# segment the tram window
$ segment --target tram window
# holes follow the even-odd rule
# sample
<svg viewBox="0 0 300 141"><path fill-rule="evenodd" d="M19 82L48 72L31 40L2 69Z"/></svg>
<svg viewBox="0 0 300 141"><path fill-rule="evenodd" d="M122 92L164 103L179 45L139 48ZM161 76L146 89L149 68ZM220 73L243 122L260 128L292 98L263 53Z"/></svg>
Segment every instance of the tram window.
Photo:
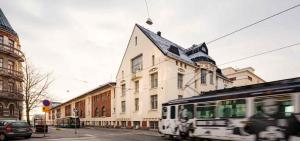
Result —
<svg viewBox="0 0 300 141"><path fill-rule="evenodd" d="M184 109L188 110L187 111L187 115L188 119L190 119L194 118L194 105L192 104L188 104L190 105L184 105ZM179 114L181 109L179 108L178 108L179 113L178 111ZM182 106L181 104L180 106Z"/></svg>
<svg viewBox="0 0 300 141"><path fill-rule="evenodd" d="M175 106L171 106L171 110L170 115L171 113L170 117L171 119L175 119L176 115L176 107Z"/></svg>
<svg viewBox="0 0 300 141"><path fill-rule="evenodd" d="M167 117L167 110L168 112L167 107L163 107L162 112L162 119L166 119Z"/></svg>
<svg viewBox="0 0 300 141"><path fill-rule="evenodd" d="M200 119L203 118L205 119L210 118L215 118L215 106L206 106L202 107L197 107L196 112L196 118Z"/></svg>
<svg viewBox="0 0 300 141"><path fill-rule="evenodd" d="M290 99L278 100L281 98L273 98L275 99L279 109L278 110L278 114L279 114L284 117L288 117L291 116L291 115L294 111L294 105L293 107L292 103ZM263 110L263 100L266 99L266 98L262 99L255 99L255 106L256 112L254 113L262 113L260 114L264 113Z"/></svg>
<svg viewBox="0 0 300 141"><path fill-rule="evenodd" d="M245 117L246 113L246 100L244 99L240 99L236 100L232 100L222 101L221 102L218 108L218 114L220 118L240 118Z"/></svg>

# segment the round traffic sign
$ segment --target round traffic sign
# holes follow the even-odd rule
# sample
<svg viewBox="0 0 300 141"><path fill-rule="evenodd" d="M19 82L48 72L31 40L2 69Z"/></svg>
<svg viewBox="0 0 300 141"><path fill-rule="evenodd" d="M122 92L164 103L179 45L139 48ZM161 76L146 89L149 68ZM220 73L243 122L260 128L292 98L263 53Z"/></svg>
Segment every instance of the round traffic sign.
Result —
<svg viewBox="0 0 300 141"><path fill-rule="evenodd" d="M50 106L50 101L48 100L43 100L43 102L42 102L44 106Z"/></svg>

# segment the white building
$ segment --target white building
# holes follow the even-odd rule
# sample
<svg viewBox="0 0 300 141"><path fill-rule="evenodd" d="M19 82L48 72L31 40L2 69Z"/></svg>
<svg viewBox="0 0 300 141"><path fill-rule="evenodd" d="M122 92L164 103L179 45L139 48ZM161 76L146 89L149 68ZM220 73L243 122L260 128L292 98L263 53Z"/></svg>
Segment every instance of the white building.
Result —
<svg viewBox="0 0 300 141"><path fill-rule="evenodd" d="M123 127L128 127L157 128L159 119L161 114L161 104L167 101L184 97L189 97L201 94L201 92L230 87L230 82L226 77L222 75L221 70L216 67L216 63L208 54L208 50L205 43L199 44L186 49L162 37L160 32L155 33L141 26L136 24L134 28L120 66L116 78L116 121Z"/></svg>
<svg viewBox="0 0 300 141"><path fill-rule="evenodd" d="M233 82L232 85L233 86L235 87L249 85L261 83L263 83L266 81L264 80L254 73L254 68L250 67L248 67L240 69L235 69L231 67L227 67L227 68L222 69L223 74L231 81Z"/></svg>

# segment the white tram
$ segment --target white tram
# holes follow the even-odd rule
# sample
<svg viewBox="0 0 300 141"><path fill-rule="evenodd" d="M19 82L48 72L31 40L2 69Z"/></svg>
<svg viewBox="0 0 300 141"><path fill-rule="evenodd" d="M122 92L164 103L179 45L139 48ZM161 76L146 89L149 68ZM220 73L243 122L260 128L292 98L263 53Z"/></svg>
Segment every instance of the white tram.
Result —
<svg viewBox="0 0 300 141"><path fill-rule="evenodd" d="M300 141L300 78L292 78L294 79L289 79L265 83L219 90L206 92L199 96L174 100L162 104L162 115L159 126L159 132L169 137L185 137L205 139L232 140L243 141L262 140L283 141L287 140Z"/></svg>

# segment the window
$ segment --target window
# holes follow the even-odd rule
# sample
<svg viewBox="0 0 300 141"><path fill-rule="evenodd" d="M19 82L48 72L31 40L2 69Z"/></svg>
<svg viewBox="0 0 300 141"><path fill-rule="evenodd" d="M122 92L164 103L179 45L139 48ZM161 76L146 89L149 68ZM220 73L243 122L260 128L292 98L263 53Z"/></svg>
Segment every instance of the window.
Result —
<svg viewBox="0 0 300 141"><path fill-rule="evenodd" d="M124 101L122 101L121 104L122 113L124 113L126 110L126 102Z"/></svg>
<svg viewBox="0 0 300 141"><path fill-rule="evenodd" d="M197 108L196 109L196 118L201 119L215 118L215 111L216 107L215 104L199 104Z"/></svg>
<svg viewBox="0 0 300 141"><path fill-rule="evenodd" d="M158 129L158 121L151 121L149 122L150 126L150 129Z"/></svg>
<svg viewBox="0 0 300 141"><path fill-rule="evenodd" d="M3 89L3 82L4 81L0 80L0 91L4 90Z"/></svg>
<svg viewBox="0 0 300 141"><path fill-rule="evenodd" d="M137 36L135 36L135 46L137 46Z"/></svg>
<svg viewBox="0 0 300 141"><path fill-rule="evenodd" d="M184 97L182 95L178 95L178 99L182 99Z"/></svg>
<svg viewBox="0 0 300 141"><path fill-rule="evenodd" d="M183 105L185 106L181 105L180 106L180 107L178 109L178 114L179 112L178 116L183 116L179 113L181 113L181 107L180 109L181 106L185 107L183 108L187 110L187 115L188 119L190 119L194 118L194 105L192 104L188 104L190 105Z"/></svg>
<svg viewBox="0 0 300 141"><path fill-rule="evenodd" d="M236 77L232 77L234 78L229 78L230 81L235 81L236 79Z"/></svg>
<svg viewBox="0 0 300 141"><path fill-rule="evenodd" d="M185 70L187 67L187 65L185 63L184 66Z"/></svg>
<svg viewBox="0 0 300 141"><path fill-rule="evenodd" d="M3 66L3 58L0 58L0 68L4 67Z"/></svg>
<svg viewBox="0 0 300 141"><path fill-rule="evenodd" d="M135 98L135 111L139 111L139 98Z"/></svg>
<svg viewBox="0 0 300 141"><path fill-rule="evenodd" d="M201 69L201 84L206 84L206 70L205 69Z"/></svg>
<svg viewBox="0 0 300 141"><path fill-rule="evenodd" d="M155 73L151 74L151 88L157 88L158 86L158 73Z"/></svg>
<svg viewBox="0 0 300 141"><path fill-rule="evenodd" d="M124 79L124 71L122 69L122 79Z"/></svg>
<svg viewBox="0 0 300 141"><path fill-rule="evenodd" d="M9 114L10 116L14 116L14 109L15 111L14 106L13 104L10 104L9 109Z"/></svg>
<svg viewBox="0 0 300 141"><path fill-rule="evenodd" d="M248 80L252 81L252 77L248 76Z"/></svg>
<svg viewBox="0 0 300 141"><path fill-rule="evenodd" d="M152 66L156 65L155 64L155 57L156 56L152 55Z"/></svg>
<svg viewBox="0 0 300 141"><path fill-rule="evenodd" d="M178 66L178 61L176 61L176 65Z"/></svg>
<svg viewBox="0 0 300 141"><path fill-rule="evenodd" d="M71 116L71 105L67 105L66 107L65 105L65 116Z"/></svg>
<svg viewBox="0 0 300 141"><path fill-rule="evenodd" d="M124 96L126 93L126 85L124 84L121 85L122 96Z"/></svg>
<svg viewBox="0 0 300 141"><path fill-rule="evenodd" d="M181 63L180 61L180 67L184 66L183 65L182 61Z"/></svg>
<svg viewBox="0 0 300 141"><path fill-rule="evenodd" d="M157 99L157 95L152 95L151 98L151 109L157 109L158 103Z"/></svg>
<svg viewBox="0 0 300 141"><path fill-rule="evenodd" d="M3 36L0 36L0 44L3 44L4 42Z"/></svg>
<svg viewBox="0 0 300 141"><path fill-rule="evenodd" d="M101 111L101 113L102 111L101 116L106 116L106 110L105 106L103 106Z"/></svg>
<svg viewBox="0 0 300 141"><path fill-rule="evenodd" d="M13 92L14 88L14 83L10 82L8 84L8 90L9 92Z"/></svg>
<svg viewBox="0 0 300 141"><path fill-rule="evenodd" d="M14 62L10 61L8 61L8 68L9 70L13 70L14 66Z"/></svg>
<svg viewBox="0 0 300 141"><path fill-rule="evenodd" d="M167 119L168 109L167 107L163 107L162 110L162 119Z"/></svg>
<svg viewBox="0 0 300 141"><path fill-rule="evenodd" d="M209 71L210 83L210 84L214 84L213 77L213 72L211 71Z"/></svg>
<svg viewBox="0 0 300 141"><path fill-rule="evenodd" d="M10 47L14 47L14 41L10 39L9 40L8 44Z"/></svg>
<svg viewBox="0 0 300 141"><path fill-rule="evenodd" d="M177 80L178 84L177 82L178 89L182 89L183 87L183 74L178 73L178 82Z"/></svg>
<svg viewBox="0 0 300 141"><path fill-rule="evenodd" d="M0 102L0 116L3 116L3 106Z"/></svg>
<svg viewBox="0 0 300 141"><path fill-rule="evenodd" d="M138 93L139 91L139 81L135 81L135 93Z"/></svg>
<svg viewBox="0 0 300 141"><path fill-rule="evenodd" d="M198 88L198 80L195 80L194 83L195 90L196 89Z"/></svg>
<svg viewBox="0 0 300 141"><path fill-rule="evenodd" d="M176 117L176 107L175 106L171 106L170 118L173 119L177 118Z"/></svg>
<svg viewBox="0 0 300 141"><path fill-rule="evenodd" d="M95 115L93 116L98 117L99 115L99 111L98 107L96 107L94 113Z"/></svg>
<svg viewBox="0 0 300 141"><path fill-rule="evenodd" d="M218 108L218 114L220 118L240 118L245 117L246 113L246 100L244 99L240 99L236 100L232 100L222 101L221 102Z"/></svg>
<svg viewBox="0 0 300 141"><path fill-rule="evenodd" d="M132 64L132 73L135 73L142 70L142 55L140 55L132 59L131 66Z"/></svg>
<svg viewBox="0 0 300 141"><path fill-rule="evenodd" d="M271 106L278 106L279 110L278 113L283 116L286 117L287 117L291 116L294 111L294 107L291 100L291 97L280 97L276 98L266 97L264 98L259 98L261 99L257 98L255 100L255 113L263 113L263 105L264 107ZM276 103L276 105L272 104L273 105L264 105L264 100L266 100L267 99L274 99Z"/></svg>

